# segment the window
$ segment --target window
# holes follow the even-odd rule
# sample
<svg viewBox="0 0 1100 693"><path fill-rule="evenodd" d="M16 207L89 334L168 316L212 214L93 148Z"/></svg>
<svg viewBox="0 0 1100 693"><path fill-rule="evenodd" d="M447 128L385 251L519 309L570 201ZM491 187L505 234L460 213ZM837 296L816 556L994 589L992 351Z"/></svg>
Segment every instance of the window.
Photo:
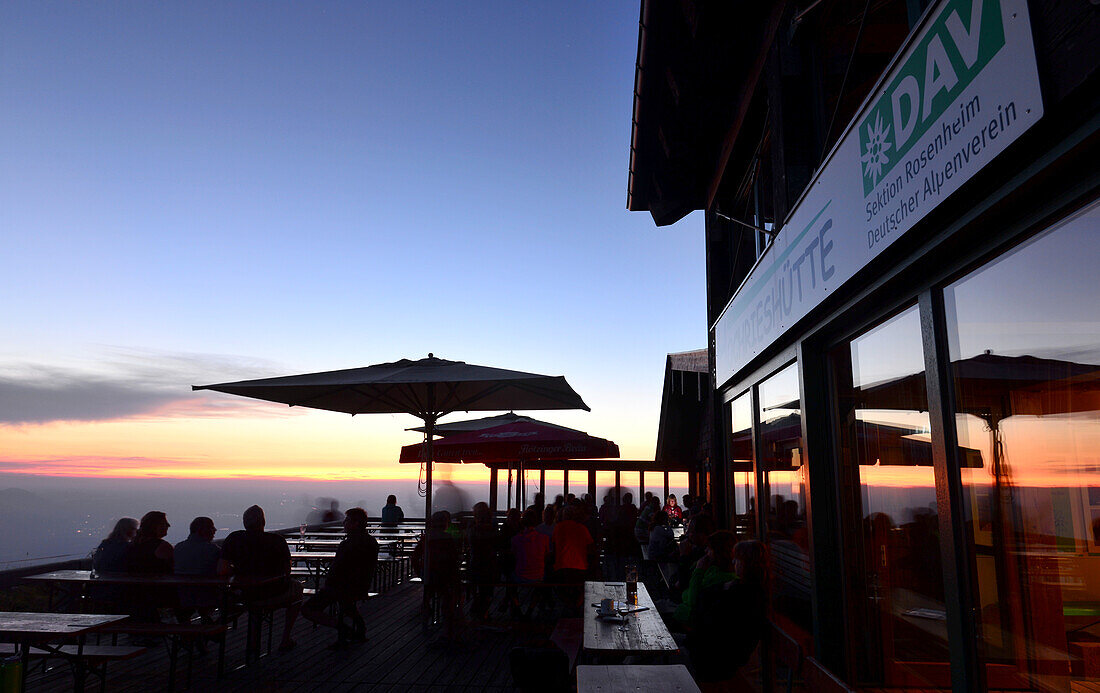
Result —
<svg viewBox="0 0 1100 693"><path fill-rule="evenodd" d="M776 615L786 620L784 629L796 636L809 634L812 630L810 557L807 524L807 483L802 440L802 417L797 364L792 364L761 383L758 388L761 449L760 467L763 473L766 540L771 553L773 576L773 605Z"/></svg>
<svg viewBox="0 0 1100 693"><path fill-rule="evenodd" d="M739 539L756 539L756 479L754 466L755 456L753 447L752 424L752 403L751 392L747 392L731 401L727 408L730 421L728 447L728 457L730 461L731 509L733 516L730 524Z"/></svg>
<svg viewBox="0 0 1100 693"><path fill-rule="evenodd" d="M981 654L990 688L1077 689L1070 682L1100 680L1100 395L1100 275L1095 267L1100 254L1100 205L1094 205L1014 250L964 277L944 290L958 441L963 448L961 469L968 539L973 558Z"/></svg>
<svg viewBox="0 0 1100 693"><path fill-rule="evenodd" d="M942 561L940 557L938 515L919 311L914 306L832 350L830 361L837 395L838 449L843 481L841 509L856 678L862 683L890 687L950 688Z"/></svg>

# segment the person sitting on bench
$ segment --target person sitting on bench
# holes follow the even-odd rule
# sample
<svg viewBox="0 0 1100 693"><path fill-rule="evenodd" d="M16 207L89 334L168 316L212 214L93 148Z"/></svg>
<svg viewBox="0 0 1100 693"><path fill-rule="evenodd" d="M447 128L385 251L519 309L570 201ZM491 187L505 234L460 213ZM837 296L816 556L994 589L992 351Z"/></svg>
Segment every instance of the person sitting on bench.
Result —
<svg viewBox="0 0 1100 693"><path fill-rule="evenodd" d="M367 533L367 512L361 508L351 508L345 514L344 525L347 535L337 548L336 555L326 578L324 587L304 604L302 615L309 620L320 625L337 628L337 640L332 649L344 648L351 641L366 642L365 624L357 609L356 602L367 597L376 570L379 550L379 545L376 539ZM338 604L338 613L334 616L326 610L333 604ZM350 628L344 621L346 616L351 620Z"/></svg>
<svg viewBox="0 0 1100 693"><path fill-rule="evenodd" d="M190 532L187 539L174 545L175 573L180 575L209 576L217 575L220 553L220 548L212 542L217 530L212 518L201 516L193 519L189 528ZM193 613L197 611L203 623L213 623L212 614L218 603L219 594L217 587L202 587L180 586L179 591L179 607L176 612L177 620L181 623L189 623Z"/></svg>
<svg viewBox="0 0 1100 693"><path fill-rule="evenodd" d="M278 650L284 653L297 645L290 636L293 625L301 608L302 585L291 577L291 557L285 538L277 534L264 532L266 521L263 510L256 504L245 510L242 518L245 529L232 532L223 543L219 573L224 574L232 573L244 577L263 577L282 576L283 579L243 589L242 596L246 602L265 607L286 608L283 635Z"/></svg>

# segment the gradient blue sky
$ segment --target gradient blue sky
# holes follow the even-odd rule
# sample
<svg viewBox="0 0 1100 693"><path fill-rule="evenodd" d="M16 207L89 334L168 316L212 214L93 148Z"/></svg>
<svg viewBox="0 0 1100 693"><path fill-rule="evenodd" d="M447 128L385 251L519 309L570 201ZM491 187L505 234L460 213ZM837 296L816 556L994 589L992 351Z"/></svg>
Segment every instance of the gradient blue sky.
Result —
<svg viewBox="0 0 1100 693"><path fill-rule="evenodd" d="M189 457L231 457L232 447L195 452L208 427L273 417L285 429L286 416L210 394L191 396L191 383L359 366L432 352L444 358L566 376L593 409L592 413L547 413L543 416L618 441L625 457L653 458L664 354L705 346L703 237L698 217L658 230L646 214L625 211L638 3L6 2L0 5L0 307L0 463L15 471L76 454L85 440L89 459ZM416 440L400 429L417 423L409 417L357 417L347 437L383 437L379 448L356 463L393 464L385 449ZM336 414L294 416L290 426L311 450L329 443ZM242 450L270 434L238 425ZM98 437L122 438L133 441L96 449ZM110 435L95 427L128 423Z"/></svg>

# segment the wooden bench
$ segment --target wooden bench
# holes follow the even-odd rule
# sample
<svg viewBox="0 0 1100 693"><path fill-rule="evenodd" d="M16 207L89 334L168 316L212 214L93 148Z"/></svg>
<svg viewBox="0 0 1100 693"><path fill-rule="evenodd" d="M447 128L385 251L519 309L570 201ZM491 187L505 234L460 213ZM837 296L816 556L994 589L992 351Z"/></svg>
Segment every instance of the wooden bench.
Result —
<svg viewBox="0 0 1100 693"><path fill-rule="evenodd" d="M169 669L168 691L174 690L176 671L180 646L183 642L194 643L201 640L215 640L219 644L217 669L219 679L224 675L224 666L227 625L194 623L183 624L123 622L102 627L98 632L113 635L113 644L117 645L117 635L122 634L146 638L165 638L168 643ZM190 686L194 652L188 647L188 659L185 685Z"/></svg>
<svg viewBox="0 0 1100 693"><path fill-rule="evenodd" d="M106 690L107 665L111 662L129 660L146 652L147 648L139 646L97 645L85 645L82 649L76 645L62 645L48 649L38 646L32 646L28 655L30 659L45 659L60 656L70 659L80 656L90 672L100 680L100 690ZM0 655L6 656L16 654L14 647L10 648L0 648Z"/></svg>

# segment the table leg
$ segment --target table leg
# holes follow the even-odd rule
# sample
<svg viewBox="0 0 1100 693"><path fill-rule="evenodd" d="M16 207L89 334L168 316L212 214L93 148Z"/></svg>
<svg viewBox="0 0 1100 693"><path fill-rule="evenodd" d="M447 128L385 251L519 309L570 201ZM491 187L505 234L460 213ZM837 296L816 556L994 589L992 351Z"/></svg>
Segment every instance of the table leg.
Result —
<svg viewBox="0 0 1100 693"><path fill-rule="evenodd" d="M29 653L31 645L29 640L22 643L22 674L20 682L20 689L21 693L26 690L26 683L29 671Z"/></svg>
<svg viewBox="0 0 1100 693"><path fill-rule="evenodd" d="M86 637L83 633L78 638L76 659L73 664L74 679L75 689L76 693L83 693L85 685L86 674L83 653Z"/></svg>

